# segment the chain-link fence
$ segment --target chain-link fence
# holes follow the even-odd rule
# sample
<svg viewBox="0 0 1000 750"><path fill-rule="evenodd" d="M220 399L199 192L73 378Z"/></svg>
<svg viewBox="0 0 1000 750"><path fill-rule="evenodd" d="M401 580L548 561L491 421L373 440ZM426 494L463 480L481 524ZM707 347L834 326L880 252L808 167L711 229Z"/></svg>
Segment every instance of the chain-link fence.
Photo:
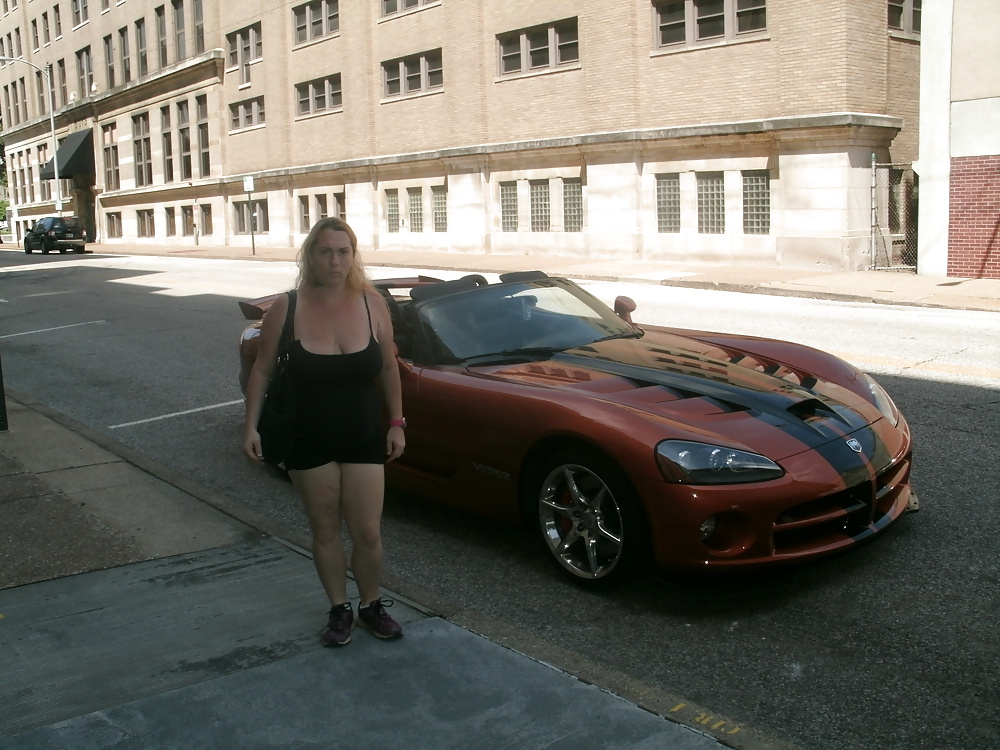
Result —
<svg viewBox="0 0 1000 750"><path fill-rule="evenodd" d="M871 201L871 270L915 270L917 259L917 189L916 178L911 164L876 163L874 156L872 160Z"/></svg>

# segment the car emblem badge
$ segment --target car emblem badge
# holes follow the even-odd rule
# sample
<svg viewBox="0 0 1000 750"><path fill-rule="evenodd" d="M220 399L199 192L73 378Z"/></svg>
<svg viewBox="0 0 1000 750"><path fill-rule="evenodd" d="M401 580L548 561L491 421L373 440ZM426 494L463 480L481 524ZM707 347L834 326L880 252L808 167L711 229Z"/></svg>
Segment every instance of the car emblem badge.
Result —
<svg viewBox="0 0 1000 750"><path fill-rule="evenodd" d="M855 452L861 453L863 449L861 444L857 439L851 438L846 441L848 446Z"/></svg>

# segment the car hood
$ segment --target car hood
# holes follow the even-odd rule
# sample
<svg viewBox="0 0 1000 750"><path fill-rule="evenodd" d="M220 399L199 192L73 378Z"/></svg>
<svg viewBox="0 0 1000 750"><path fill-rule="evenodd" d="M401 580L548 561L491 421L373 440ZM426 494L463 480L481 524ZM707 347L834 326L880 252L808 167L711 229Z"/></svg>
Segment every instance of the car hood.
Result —
<svg viewBox="0 0 1000 750"><path fill-rule="evenodd" d="M660 421L665 430L664 436L704 441L718 440L780 459L859 433L883 416L872 404L845 387L798 368L749 354L727 351L677 335L653 333L639 339L615 339L557 353L547 360L473 370L498 380L558 389L644 413Z"/></svg>

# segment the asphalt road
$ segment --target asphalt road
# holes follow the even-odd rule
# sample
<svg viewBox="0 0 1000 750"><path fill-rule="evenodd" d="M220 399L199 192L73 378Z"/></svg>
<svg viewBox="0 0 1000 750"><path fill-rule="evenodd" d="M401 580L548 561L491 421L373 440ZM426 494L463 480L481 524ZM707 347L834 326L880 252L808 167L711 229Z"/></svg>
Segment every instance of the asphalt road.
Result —
<svg viewBox="0 0 1000 750"><path fill-rule="evenodd" d="M795 299L753 299L750 295L652 287L627 291L641 302L637 321L710 328L723 319L731 329L804 340L868 363L910 421L916 440L915 484L924 507L903 519L887 537L829 562L731 583L647 578L608 595L588 593L562 582L523 532L464 516L397 493L388 494L384 527L389 572L448 602L606 670L609 683L619 678L675 696L802 747L816 750L921 749L995 750L1000 745L998 623L1000 497L1000 381L996 315L892 308ZM6 384L295 529L307 528L289 484L246 463L239 454L242 402L236 380L236 342L243 324L234 300L289 287L295 274L287 264L142 258L121 259L0 253L0 359Z"/></svg>

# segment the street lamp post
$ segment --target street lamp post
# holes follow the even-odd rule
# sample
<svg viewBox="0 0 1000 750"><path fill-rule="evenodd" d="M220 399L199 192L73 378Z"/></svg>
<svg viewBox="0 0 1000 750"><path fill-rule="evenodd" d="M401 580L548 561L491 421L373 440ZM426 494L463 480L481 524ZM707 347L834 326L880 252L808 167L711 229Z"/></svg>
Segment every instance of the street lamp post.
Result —
<svg viewBox="0 0 1000 750"><path fill-rule="evenodd" d="M58 165L58 144L55 126L53 92L52 94L51 62L44 68L21 58L16 58L0 56L0 62L20 62L29 65L42 73L46 80L46 87L53 152L53 171L56 188L55 211L57 215L61 215L62 209L62 199Z"/></svg>

